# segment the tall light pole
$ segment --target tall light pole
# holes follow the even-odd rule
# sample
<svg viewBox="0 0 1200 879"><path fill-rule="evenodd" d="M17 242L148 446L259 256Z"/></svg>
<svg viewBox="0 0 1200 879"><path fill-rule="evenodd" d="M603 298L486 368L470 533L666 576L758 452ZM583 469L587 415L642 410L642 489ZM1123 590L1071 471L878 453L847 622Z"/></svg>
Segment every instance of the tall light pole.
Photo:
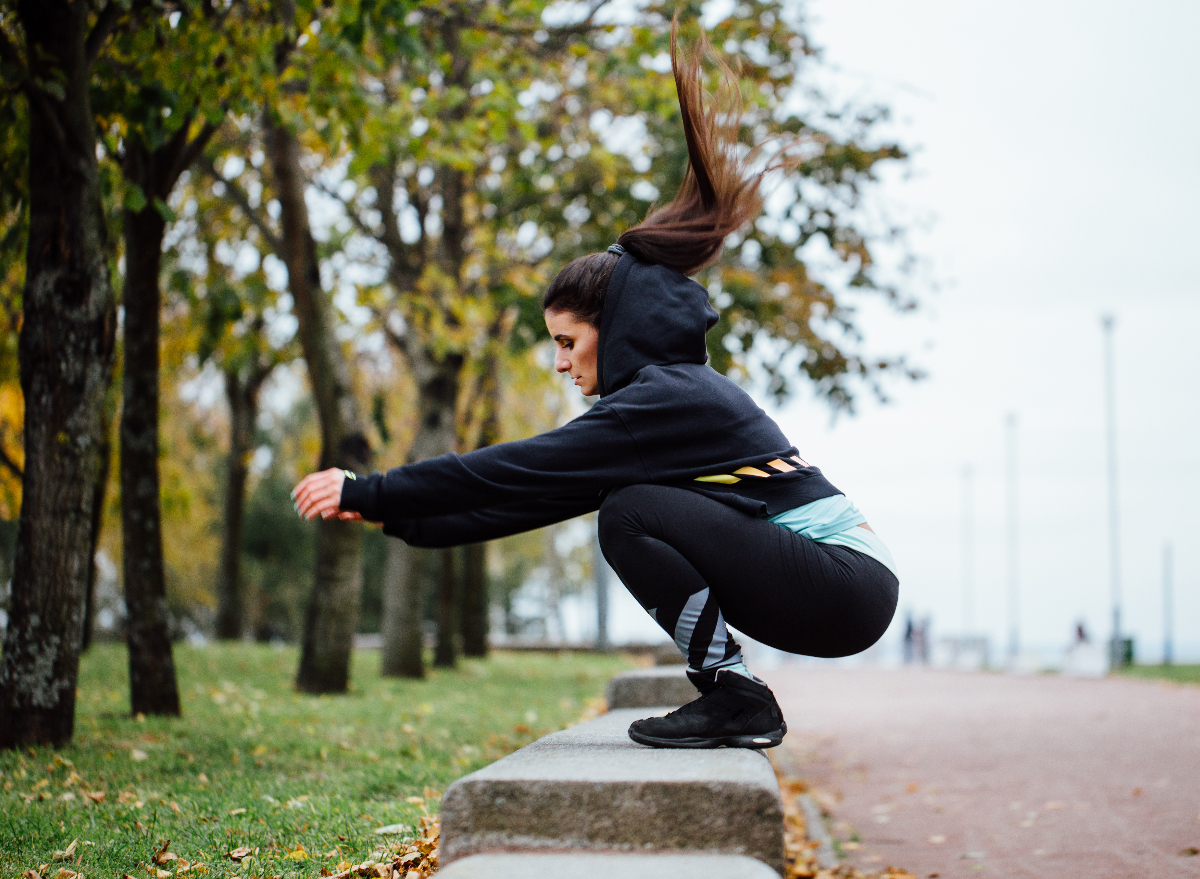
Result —
<svg viewBox="0 0 1200 879"><path fill-rule="evenodd" d="M1117 455L1116 448L1115 379L1114 370L1114 335L1115 317L1111 314L1102 315L1101 322L1105 338L1105 384L1109 518L1110 574L1112 614L1111 663L1116 667L1123 663L1121 619L1120 558L1119 547Z"/></svg>
<svg viewBox="0 0 1200 879"><path fill-rule="evenodd" d="M1163 590L1164 632L1163 665L1171 665L1173 661L1173 568L1172 547L1171 543L1165 543L1163 553Z"/></svg>
<svg viewBox="0 0 1200 879"><path fill-rule="evenodd" d="M1017 416L1014 412L1006 416L1006 441L1007 555L1008 605L1009 638L1008 649L1010 664L1016 661L1020 649L1019 628L1019 579L1018 572L1019 560L1018 549L1019 527L1018 523Z"/></svg>
<svg viewBox="0 0 1200 879"><path fill-rule="evenodd" d="M608 649L609 645L608 622L609 613L608 592L608 565L603 555L598 536L593 543L593 563L597 605L597 629L596 648L603 650Z"/></svg>
<svg viewBox="0 0 1200 879"><path fill-rule="evenodd" d="M974 563L973 504L973 468L969 465L964 465L962 472L962 587L963 632L964 637L971 635L974 630L974 606L973 585Z"/></svg>

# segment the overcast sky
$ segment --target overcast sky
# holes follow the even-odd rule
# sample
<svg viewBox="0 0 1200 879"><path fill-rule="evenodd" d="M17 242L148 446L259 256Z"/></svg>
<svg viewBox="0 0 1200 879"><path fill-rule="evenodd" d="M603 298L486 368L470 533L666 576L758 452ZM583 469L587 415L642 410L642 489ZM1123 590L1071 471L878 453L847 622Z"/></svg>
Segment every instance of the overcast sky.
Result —
<svg viewBox="0 0 1200 879"><path fill-rule="evenodd" d="M816 0L807 6L811 28L844 93L891 104L894 133L915 151L909 177L887 180L880 194L905 214L933 218L911 241L941 284L915 316L897 318L868 305L862 323L875 350L908 352L930 375L915 386L896 386L886 407L864 400L858 415L830 425L828 410L806 398L775 414L801 452L857 503L892 550L901 572L901 609L932 616L935 635L958 634L964 629L963 467L974 468L974 595L976 627L990 634L994 649L1006 642L1005 415L1018 417L1020 630L1023 646L1048 652L1065 646L1078 619L1101 639L1111 633L1101 313L1115 314L1121 574L1124 618L1142 659L1157 661L1163 644L1163 544L1174 544L1176 652L1200 662L1200 466L1197 462L1200 284L1198 275L1200 86L1200 4L1193 2L950 2L946 0Z"/></svg>

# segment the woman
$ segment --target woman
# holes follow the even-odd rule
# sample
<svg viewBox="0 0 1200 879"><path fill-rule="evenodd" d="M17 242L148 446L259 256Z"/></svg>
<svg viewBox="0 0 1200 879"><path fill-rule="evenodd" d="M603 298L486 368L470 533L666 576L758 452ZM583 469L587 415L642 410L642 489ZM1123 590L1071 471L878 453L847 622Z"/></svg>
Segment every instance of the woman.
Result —
<svg viewBox="0 0 1200 879"><path fill-rule="evenodd" d="M545 322L557 345L556 370L570 375L583 394L601 398L586 414L549 433L460 455L450 454L367 476L332 469L306 477L293 492L300 515L381 521L385 532L420 547L451 546L514 534L598 510L600 547L621 580L682 651L701 698L663 717L638 720L628 732L638 743L663 747L770 747L780 744L787 728L771 690L747 669L727 623L763 643L793 653L833 658L863 651L883 635L896 608L898 583L890 555L853 504L793 447L774 422L739 387L707 366L705 334L719 319L704 288L687 277L718 259L726 237L752 221L762 209L761 180L732 149L739 120L737 110L720 114L704 107L700 55L680 60L672 33L672 60L691 163L676 199L621 236L606 252L577 258L558 274L543 297ZM724 96L736 96L736 79L723 64Z"/></svg>

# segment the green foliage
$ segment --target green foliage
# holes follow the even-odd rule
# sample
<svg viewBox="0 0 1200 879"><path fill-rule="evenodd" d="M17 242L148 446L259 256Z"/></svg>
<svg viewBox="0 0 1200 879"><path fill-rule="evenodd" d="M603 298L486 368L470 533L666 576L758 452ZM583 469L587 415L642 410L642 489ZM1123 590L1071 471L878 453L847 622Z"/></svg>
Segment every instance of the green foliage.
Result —
<svg viewBox="0 0 1200 879"><path fill-rule="evenodd" d="M1166 681L1184 684L1200 684L1200 665L1136 665L1121 669L1118 673L1125 676Z"/></svg>
<svg viewBox="0 0 1200 879"><path fill-rule="evenodd" d="M304 600L310 588L314 559L315 525L298 519L293 509L290 492L294 482L274 466L256 484L248 499L243 530L243 567L247 596L247 612L259 640L283 639L292 642L298 641L302 633Z"/></svg>
<svg viewBox="0 0 1200 879"><path fill-rule="evenodd" d="M350 694L333 699L294 693L295 650L246 645L176 648L184 717L133 719L128 716L125 649L98 644L82 660L75 742L59 751L44 748L0 753L0 811L6 817L0 837L0 871L13 876L51 862L53 853L78 838L79 863L62 865L90 876L142 875L162 839L181 857L208 864L207 876L309 877L344 860L363 861L383 840L372 831L383 824L416 824L423 811L437 812L440 794L451 781L577 719L613 674L631 664L621 657L497 654L486 661L464 661L457 671L434 670L424 682L379 678L377 652L355 655ZM259 857L240 868L224 854L241 845L259 849ZM100 803L87 796L105 792Z"/></svg>

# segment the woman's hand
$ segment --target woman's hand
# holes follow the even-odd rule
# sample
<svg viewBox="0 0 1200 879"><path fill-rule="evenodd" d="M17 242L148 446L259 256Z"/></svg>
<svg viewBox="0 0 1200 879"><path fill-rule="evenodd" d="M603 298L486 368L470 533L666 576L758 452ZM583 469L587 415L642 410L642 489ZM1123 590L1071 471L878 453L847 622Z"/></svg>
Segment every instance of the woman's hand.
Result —
<svg viewBox="0 0 1200 879"><path fill-rule="evenodd" d="M335 518L351 521L362 521L360 513L340 510L342 489L347 473L338 467L308 475L291 491L297 513L307 521L318 515L323 519Z"/></svg>

